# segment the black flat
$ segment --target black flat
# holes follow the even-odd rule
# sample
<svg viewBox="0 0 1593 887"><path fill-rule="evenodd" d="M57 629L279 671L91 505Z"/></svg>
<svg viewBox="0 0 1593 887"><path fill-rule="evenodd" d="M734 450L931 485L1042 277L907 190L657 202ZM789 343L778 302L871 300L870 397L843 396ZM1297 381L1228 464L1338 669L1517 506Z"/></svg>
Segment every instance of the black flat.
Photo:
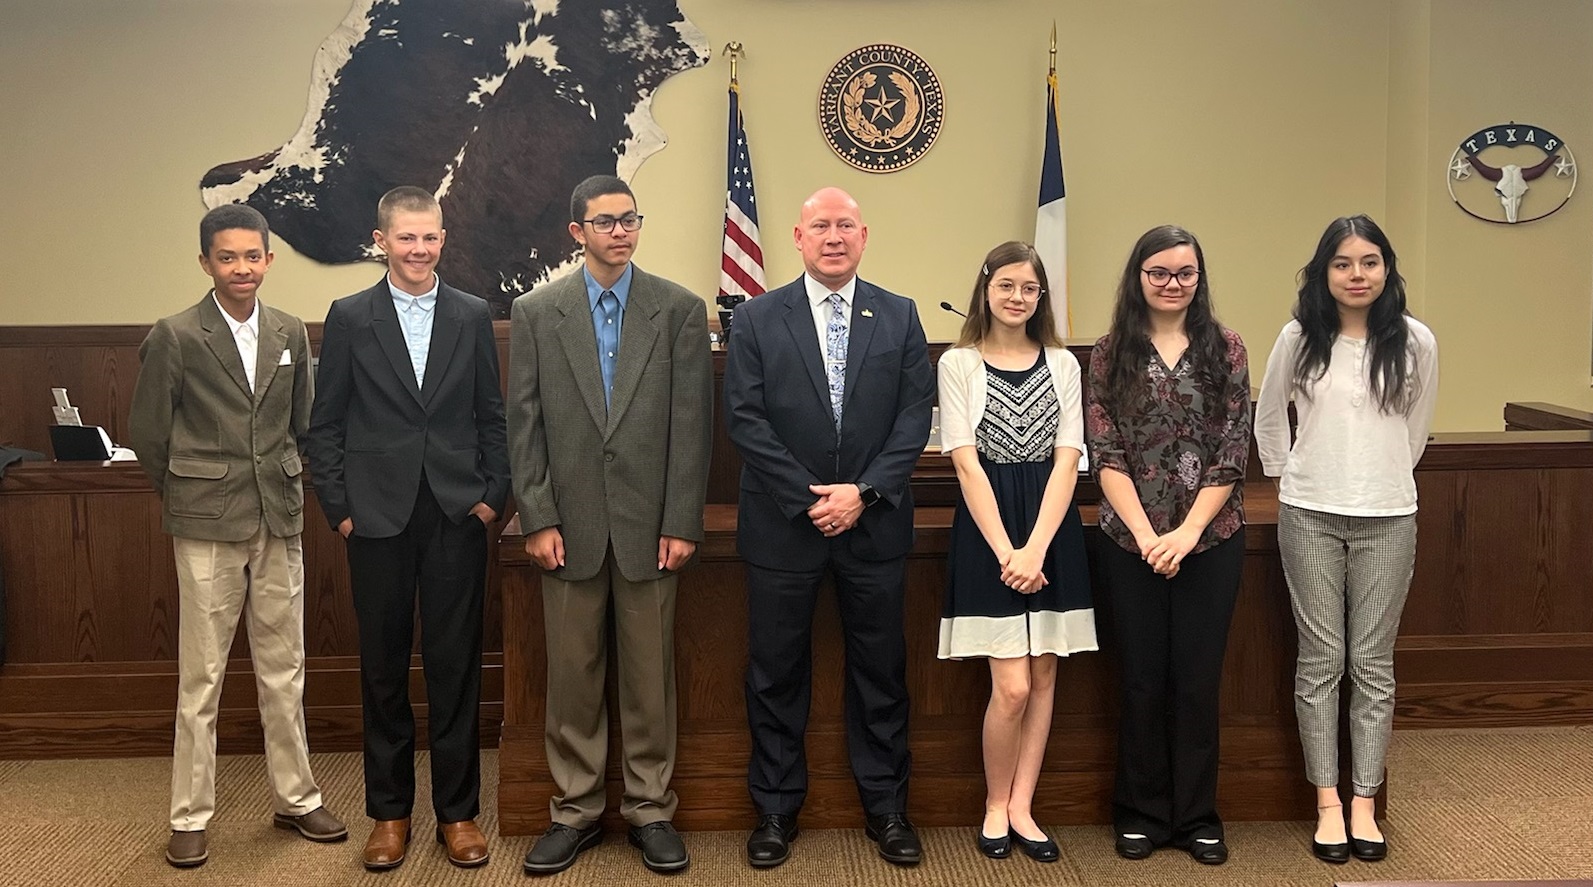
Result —
<svg viewBox="0 0 1593 887"><path fill-rule="evenodd" d="M1221 865L1227 862L1229 855L1228 847L1220 838L1214 843L1203 843L1197 840L1191 841L1188 851L1194 860L1205 865Z"/></svg>
<svg viewBox="0 0 1593 887"><path fill-rule="evenodd" d="M1012 848L1011 835L1004 835L994 838L984 835L981 830L977 835L977 847L983 855L992 859L1003 859L1010 856Z"/></svg>
<svg viewBox="0 0 1593 887"><path fill-rule="evenodd" d="M1120 857L1129 860L1142 860L1148 858L1153 852L1155 847L1152 841L1147 837L1137 837L1131 838L1121 834L1116 837L1115 850Z"/></svg>
<svg viewBox="0 0 1593 887"><path fill-rule="evenodd" d="M1010 830L1009 834L1012 843L1016 844L1024 853L1032 859L1039 862L1054 862L1058 860L1060 855L1059 847L1055 841L1048 836L1040 841L1033 841L1026 838L1014 830Z"/></svg>
<svg viewBox="0 0 1593 887"><path fill-rule="evenodd" d="M1357 859L1368 862L1375 862L1385 860L1387 853L1387 841L1373 841L1352 837L1349 843L1350 851Z"/></svg>
<svg viewBox="0 0 1593 887"><path fill-rule="evenodd" d="M1312 853L1318 860L1332 864L1344 864L1349 860L1351 853L1349 842L1334 843L1330 844L1319 842L1313 839L1311 846Z"/></svg>

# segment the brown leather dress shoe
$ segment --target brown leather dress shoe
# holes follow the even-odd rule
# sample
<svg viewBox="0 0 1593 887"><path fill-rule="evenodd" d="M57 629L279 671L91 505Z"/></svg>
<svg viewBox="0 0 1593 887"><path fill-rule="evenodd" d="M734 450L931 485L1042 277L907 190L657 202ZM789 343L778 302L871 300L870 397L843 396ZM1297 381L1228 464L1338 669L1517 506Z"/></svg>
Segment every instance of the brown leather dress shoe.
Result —
<svg viewBox="0 0 1593 887"><path fill-rule="evenodd" d="M276 828L297 831L308 840L324 843L344 841L347 837L347 829L341 821L323 806L301 815L295 815L279 813L274 814L273 823Z"/></svg>
<svg viewBox="0 0 1593 887"><path fill-rule="evenodd" d="M166 856L168 863L177 868L191 868L204 864L208 858L206 833L203 829L195 831L173 831L170 836Z"/></svg>
<svg viewBox="0 0 1593 887"><path fill-rule="evenodd" d="M395 868L404 861L410 837L410 819L406 817L398 820L377 820L363 850L362 859L365 869L373 871L382 871Z"/></svg>
<svg viewBox="0 0 1593 887"><path fill-rule="evenodd" d="M438 824L436 835L437 842L445 844L449 862L456 866L468 868L485 864L489 858L488 842L472 819L459 822Z"/></svg>

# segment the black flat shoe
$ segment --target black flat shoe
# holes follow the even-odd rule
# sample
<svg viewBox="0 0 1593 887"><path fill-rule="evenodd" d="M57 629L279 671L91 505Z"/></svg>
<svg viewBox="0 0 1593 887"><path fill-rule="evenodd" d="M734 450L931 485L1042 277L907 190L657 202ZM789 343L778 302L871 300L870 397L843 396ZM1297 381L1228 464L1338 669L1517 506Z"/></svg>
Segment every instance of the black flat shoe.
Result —
<svg viewBox="0 0 1593 887"><path fill-rule="evenodd" d="M1330 844L1319 842L1313 839L1311 846L1311 850L1314 857L1323 862L1333 864L1344 864L1350 859L1350 843L1344 842Z"/></svg>
<svg viewBox="0 0 1593 887"><path fill-rule="evenodd" d="M1048 863L1057 861L1060 855L1059 848L1056 842L1048 836L1040 841L1032 841L1013 830L1009 832L1012 843L1016 844L1025 854L1035 861Z"/></svg>
<svg viewBox="0 0 1593 887"><path fill-rule="evenodd" d="M1155 846L1148 837L1129 837L1121 834L1116 837L1115 850L1120 857L1129 860L1142 860L1147 858L1153 853Z"/></svg>
<svg viewBox="0 0 1593 887"><path fill-rule="evenodd" d="M1352 836L1349 843L1350 851L1357 859L1368 862L1378 862L1386 858L1387 852L1387 841L1375 841L1356 838Z"/></svg>
<svg viewBox="0 0 1593 887"><path fill-rule="evenodd" d="M747 856L749 864L757 868L768 868L780 865L788 859L790 852L790 844L798 834L796 817L778 814L766 814L760 816L757 827L750 834L747 843Z"/></svg>
<svg viewBox="0 0 1593 887"><path fill-rule="evenodd" d="M1221 865L1227 862L1229 855L1228 849L1223 841L1219 839L1214 843L1204 843L1198 840L1191 841L1188 851L1194 860L1205 865Z"/></svg>
<svg viewBox="0 0 1593 887"><path fill-rule="evenodd" d="M984 835L981 830L977 835L977 846L981 853L990 859L1004 859L1010 856L1012 848L1011 834L993 838Z"/></svg>

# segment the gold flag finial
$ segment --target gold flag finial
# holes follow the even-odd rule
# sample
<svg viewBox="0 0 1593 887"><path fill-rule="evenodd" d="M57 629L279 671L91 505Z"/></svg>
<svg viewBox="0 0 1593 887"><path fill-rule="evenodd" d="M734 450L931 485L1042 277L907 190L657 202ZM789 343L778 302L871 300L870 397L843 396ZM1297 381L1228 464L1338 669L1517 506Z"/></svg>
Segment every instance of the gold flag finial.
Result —
<svg viewBox="0 0 1593 887"><path fill-rule="evenodd" d="M743 46L739 41L732 41L726 45L723 54L729 57L730 61L730 84L734 86L738 85L737 66L738 61L745 53Z"/></svg>
<svg viewBox="0 0 1593 887"><path fill-rule="evenodd" d="M1049 64L1049 73L1054 76L1056 72L1057 43L1056 28L1055 21L1053 20L1050 37Z"/></svg>

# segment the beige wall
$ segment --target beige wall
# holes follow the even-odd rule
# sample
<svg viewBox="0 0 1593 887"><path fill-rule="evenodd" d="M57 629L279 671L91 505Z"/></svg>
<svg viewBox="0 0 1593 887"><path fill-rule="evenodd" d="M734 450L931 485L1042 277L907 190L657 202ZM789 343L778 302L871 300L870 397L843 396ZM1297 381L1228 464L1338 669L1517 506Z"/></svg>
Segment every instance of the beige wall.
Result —
<svg viewBox="0 0 1593 887"><path fill-rule="evenodd" d="M839 184L859 197L872 231L864 275L919 300L931 339L953 338L958 321L934 306L943 298L962 305L980 256L999 240L1031 236L1042 133L1047 30L1057 20L1075 336L1089 339L1105 331L1117 277L1131 242L1150 225L1176 220L1202 236L1221 316L1249 341L1257 375L1292 301L1293 277L1331 217L1365 210L1386 222L1413 284L1412 306L1440 335L1444 380L1437 425L1442 430L1497 428L1504 400L1545 400L1593 409L1589 370L1593 301L1593 196L1580 196L1555 218L1516 228L1480 224L1449 205L1442 165L1462 135L1506 119L1537 121L1593 157L1592 4L1573 0L1344 0L1340 2L967 0L680 0L716 50L736 39L749 49L741 73L771 280L783 283L801 270L789 233L800 199L820 185ZM349 0L122 1L66 0L45 4L0 0L0 116L11 206L0 218L0 323L138 323L177 310L199 296L207 282L194 265L198 177L212 165L276 148L300 123L314 50L348 12ZM717 287L727 64L720 59L665 82L653 109L671 144L642 166L633 183L649 222L637 261L708 297ZM883 41L903 43L933 64L947 92L947 124L933 152L909 170L880 177L852 170L829 153L813 120L818 84L831 63L856 46ZM373 266L320 267L282 245L264 296L271 302L317 320L330 300L376 280ZM393 84L394 107L414 99L401 84Z"/></svg>

